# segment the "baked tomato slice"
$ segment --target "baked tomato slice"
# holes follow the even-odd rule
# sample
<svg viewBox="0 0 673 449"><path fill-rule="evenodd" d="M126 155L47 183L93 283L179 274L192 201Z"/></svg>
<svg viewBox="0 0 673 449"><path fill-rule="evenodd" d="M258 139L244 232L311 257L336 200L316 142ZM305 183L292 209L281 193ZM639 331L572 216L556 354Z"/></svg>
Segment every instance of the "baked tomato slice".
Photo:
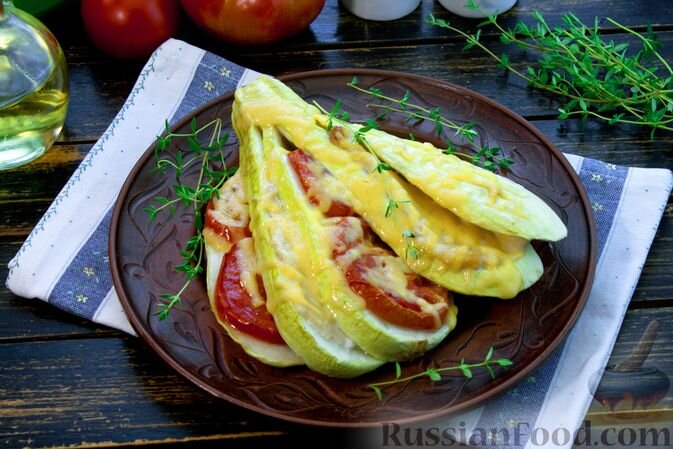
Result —
<svg viewBox="0 0 673 449"><path fill-rule="evenodd" d="M224 185L220 190L219 194L215 196L209 201L205 212L204 229L204 236L209 244L225 254L232 245L247 237L251 237L249 226L249 204L245 192L241 173L237 171Z"/></svg>
<svg viewBox="0 0 673 449"><path fill-rule="evenodd" d="M335 217L330 219L328 229L332 237L332 255L338 266L342 269L351 289L364 300L367 309L384 320L403 327L418 329L436 329L445 322L448 311L448 290L416 274L405 264L403 260L386 248L383 243L376 240L374 234L363 220L357 217Z"/></svg>
<svg viewBox="0 0 673 449"><path fill-rule="evenodd" d="M345 271L346 277L352 290L364 300L368 310L390 323L409 328L429 330L438 328L444 323L448 312L448 306L447 302L448 294L447 290L403 268L401 260L396 256L390 255L385 250L373 250L351 261Z"/></svg>
<svg viewBox="0 0 673 449"><path fill-rule="evenodd" d="M324 183L329 182L332 175L328 172L326 168L301 149L297 149L289 153L288 158L291 165L300 183L310 202L319 208L326 217L335 217L350 216L354 214L354 210L345 200L337 199L330 195Z"/></svg>
<svg viewBox="0 0 673 449"><path fill-rule="evenodd" d="M251 233L248 226L238 226L231 224L226 224L219 220L216 214L212 200L208 205L205 215L205 227L212 230L216 234L222 237L232 244L234 244L246 237L251 237Z"/></svg>
<svg viewBox="0 0 673 449"><path fill-rule="evenodd" d="M215 302L218 316L237 330L269 343L280 344L285 344L275 324L273 317L266 307L266 295L261 278L257 270L252 245L252 238L242 240L235 244L223 258L217 283Z"/></svg>
<svg viewBox="0 0 673 449"><path fill-rule="evenodd" d="M448 290L415 274L400 258L392 253L382 242L377 239L363 220L356 216L352 207L345 201L338 197L338 188L330 173L317 161L300 149L290 152L288 157L300 183L310 202L318 207L331 222L327 225L332 238L332 256L343 271L352 291L364 300L367 309L389 323L409 328L428 330L437 329L445 322L448 311Z"/></svg>

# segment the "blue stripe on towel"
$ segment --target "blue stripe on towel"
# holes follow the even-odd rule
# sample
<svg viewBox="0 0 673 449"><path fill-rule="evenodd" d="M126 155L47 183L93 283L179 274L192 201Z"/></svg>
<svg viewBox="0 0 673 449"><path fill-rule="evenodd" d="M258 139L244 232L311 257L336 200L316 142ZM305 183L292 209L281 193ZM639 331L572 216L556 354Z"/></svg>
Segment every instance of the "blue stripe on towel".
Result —
<svg viewBox="0 0 673 449"><path fill-rule="evenodd" d="M579 177L587 192L594 214L598 238L597 254L599 258L607 241L608 235L612 226L615 215L620 203L623 189L628 173L628 167L617 166L592 159L585 158L579 173Z"/></svg>
<svg viewBox="0 0 673 449"><path fill-rule="evenodd" d="M554 376L566 344L565 340L544 363L531 375L514 388L485 405L470 442L475 447L495 447L518 448L525 447L528 441L530 431L534 428L545 398ZM600 259L616 214L618 209L629 168L606 163L585 157L580 168L579 177L587 192L595 218L598 241L597 255Z"/></svg>
<svg viewBox="0 0 673 449"><path fill-rule="evenodd" d="M101 222L68 266L49 295L48 301L62 309L82 317L92 320L99 306L112 287L112 281L110 273L108 251L108 237L112 212L110 208Z"/></svg>

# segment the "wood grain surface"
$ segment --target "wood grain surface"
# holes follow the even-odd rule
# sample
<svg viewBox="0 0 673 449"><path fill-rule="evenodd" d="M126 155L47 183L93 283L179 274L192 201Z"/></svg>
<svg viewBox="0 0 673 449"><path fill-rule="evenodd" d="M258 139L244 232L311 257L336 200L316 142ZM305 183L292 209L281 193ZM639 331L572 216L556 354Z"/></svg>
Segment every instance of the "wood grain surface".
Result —
<svg viewBox="0 0 673 449"><path fill-rule="evenodd" d="M0 448L95 447L239 447L292 447L303 443L333 447L360 447L368 436L293 425L247 411L206 395L163 364L141 340L66 314L43 302L14 296L3 285L0 289ZM421 8L401 20L389 23L366 22L346 12L337 0L328 0L325 9L308 31L284 43L264 48L232 47L209 38L184 19L178 37L248 67L274 75L317 69L359 67L399 70L433 77L469 87L504 105L528 119L561 150L624 165L673 168L673 133L661 133L651 140L648 131L629 126L614 127L591 121L555 119L559 100L528 89L522 81L507 76L477 49L462 53L463 42L456 36L422 22L430 12L465 30L473 30L477 21L458 18L445 11L437 2L424 0ZM91 46L81 26L77 2L43 18L63 46L69 64L71 101L63 137L45 156L24 167L0 173L0 280L6 279L8 263L63 185L114 117L130 92L145 61L114 61ZM673 203L669 201L609 362L616 365L629 355L652 319L662 327L646 363L672 376L673 364ZM530 13L538 9L553 23L558 23L563 13L571 11L587 22L607 15L642 32L650 24L658 34L667 60L673 59L673 9L658 0L599 0L589 1L522 0L501 18L507 26L519 20L531 21ZM610 424L616 419L605 406L593 400L588 417ZM663 418L672 421L673 393L669 394L656 405ZM616 41L628 41L632 38L601 21L602 30ZM500 53L506 49L492 32L485 30L484 40ZM643 413L621 416L622 422L648 422ZM511 50L511 59L518 64L528 57Z"/></svg>

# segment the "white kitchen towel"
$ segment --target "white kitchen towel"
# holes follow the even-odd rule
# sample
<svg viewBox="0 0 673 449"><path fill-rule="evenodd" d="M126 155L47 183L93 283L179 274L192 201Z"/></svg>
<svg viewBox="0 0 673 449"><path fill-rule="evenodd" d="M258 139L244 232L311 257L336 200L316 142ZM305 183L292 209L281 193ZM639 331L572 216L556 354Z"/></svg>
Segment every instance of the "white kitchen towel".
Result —
<svg viewBox="0 0 673 449"><path fill-rule="evenodd" d="M199 106L255 78L258 74L179 40L168 40L151 56L124 105L107 130L93 147L10 263L7 287L21 297L40 298L68 312L133 334L112 286L107 248L111 212L119 191L133 165L164 129L164 117L172 124ZM623 167L577 156L567 155L587 190L595 214L599 239L597 272L591 295L576 325L561 347L526 381L509 392L464 416L453 417L444 424L466 429L462 440L470 440L470 430L498 428L525 423L529 430L540 427L568 429L572 433L578 428L591 400L590 378L605 367L672 187L671 173L667 170ZM498 447L497 435L483 441L483 446ZM524 428L518 446L531 444ZM471 442L479 446L476 436Z"/></svg>

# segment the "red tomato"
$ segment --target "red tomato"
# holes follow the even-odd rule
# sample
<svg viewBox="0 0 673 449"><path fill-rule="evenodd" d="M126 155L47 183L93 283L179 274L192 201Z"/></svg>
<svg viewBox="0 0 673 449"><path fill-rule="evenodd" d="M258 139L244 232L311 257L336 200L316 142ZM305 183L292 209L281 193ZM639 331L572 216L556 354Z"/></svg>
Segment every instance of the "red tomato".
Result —
<svg viewBox="0 0 673 449"><path fill-rule="evenodd" d="M266 342L277 344L285 344L275 324L273 317L265 307L254 307L251 296L243 287L241 280L241 265L239 258L241 251L237 251L239 246L235 245L224 257L219 274L216 293L216 305L218 316L236 329ZM258 276L258 287L262 296L266 299L264 288L260 278Z"/></svg>
<svg viewBox="0 0 673 449"><path fill-rule="evenodd" d="M325 4L325 0L181 0L182 6L192 20L199 26L211 34L223 40L234 44L251 45L269 44L295 35L307 28L318 15Z"/></svg>
<svg viewBox="0 0 673 449"><path fill-rule="evenodd" d="M342 217L354 215L353 209L347 204L341 201L330 198L326 191L321 185L320 180L315 172L320 169L318 163L309 155L299 148L289 154L288 158L310 202L318 207L328 217ZM326 168L322 171L326 172Z"/></svg>
<svg viewBox="0 0 673 449"><path fill-rule="evenodd" d="M209 201L205 216L205 222L204 226L208 228L225 239L230 243L234 244L246 237L251 237L251 233L249 227L227 225L220 222L215 218L212 212L214 206L212 200Z"/></svg>
<svg viewBox="0 0 673 449"><path fill-rule="evenodd" d="M92 42L101 50L111 56L118 58L145 58L163 42L174 35L178 28L180 11L178 0L81 0L81 11L85 29Z"/></svg>
<svg viewBox="0 0 673 449"><path fill-rule="evenodd" d="M337 260L346 254L350 250L362 245L366 241L371 241L372 233L365 221L353 216L346 217L335 217L335 221L332 222L331 231L333 232L332 239L333 246L332 249L332 257ZM351 232L354 226L359 226L362 230L362 234L355 232Z"/></svg>
<svg viewBox="0 0 673 449"><path fill-rule="evenodd" d="M423 312L417 304L408 302L392 293L370 283L366 276L367 271L377 265L377 257L389 257L382 251L365 254L351 263L346 270L346 277L353 291L363 298L369 310L388 322L409 328L424 329L434 329L438 326L432 313ZM441 287L412 273L407 273L407 288L415 293L420 297L432 304L446 304L447 291ZM439 309L439 316L441 323L445 321L448 310L448 306Z"/></svg>

